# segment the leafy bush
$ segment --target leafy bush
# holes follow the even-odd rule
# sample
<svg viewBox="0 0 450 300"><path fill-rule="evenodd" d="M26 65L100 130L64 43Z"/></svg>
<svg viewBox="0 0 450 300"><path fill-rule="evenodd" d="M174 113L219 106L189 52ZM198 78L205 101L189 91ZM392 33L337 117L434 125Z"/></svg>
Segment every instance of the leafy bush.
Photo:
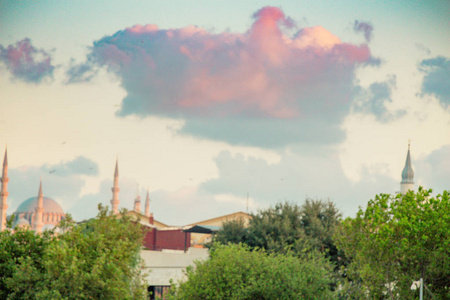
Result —
<svg viewBox="0 0 450 300"><path fill-rule="evenodd" d="M271 253L258 249L251 250L248 246L241 244L214 244L211 250L210 259L196 262L194 267L188 268L186 272L187 280L180 282L172 287L172 299L187 299L191 300L200 299L311 299L335 299L335 294L329 289L332 282L331 273L332 267L323 256L315 252L311 252L301 257L295 256L290 253L283 254Z"/></svg>

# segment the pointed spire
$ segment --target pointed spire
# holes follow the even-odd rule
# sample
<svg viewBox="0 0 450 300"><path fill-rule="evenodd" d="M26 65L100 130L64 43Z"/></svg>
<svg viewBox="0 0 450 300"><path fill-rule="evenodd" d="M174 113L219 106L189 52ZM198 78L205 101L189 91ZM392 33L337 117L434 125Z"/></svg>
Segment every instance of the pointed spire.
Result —
<svg viewBox="0 0 450 300"><path fill-rule="evenodd" d="M145 216L149 217L150 215L150 204L149 189L147 188L146 202L145 205Z"/></svg>
<svg viewBox="0 0 450 300"><path fill-rule="evenodd" d="M37 204L35 216L35 230L37 233L41 233L42 232L43 224L43 214L44 208L43 201L44 199L42 189L42 179L40 179L40 183L37 200Z"/></svg>
<svg viewBox="0 0 450 300"><path fill-rule="evenodd" d="M119 213L118 209L119 201L118 194L120 190L119 185L119 179L118 160L118 156L116 159L116 164L115 168L114 177L113 181L114 181L112 189L111 189L113 194L112 197L111 201L112 209L113 214L117 214Z"/></svg>
<svg viewBox="0 0 450 300"><path fill-rule="evenodd" d="M43 197L42 186L42 180L40 177L40 184L38 194L38 199L39 199ZM39 206L39 203L38 204Z"/></svg>
<svg viewBox="0 0 450 300"><path fill-rule="evenodd" d="M412 168L411 158L410 153L410 140L408 143L408 150L405 164L404 168L402 172L401 191L402 194L404 194L409 190L414 190L414 172Z"/></svg>
<svg viewBox="0 0 450 300"><path fill-rule="evenodd" d="M3 179L7 179L8 171L8 163L7 152L7 148L5 145L5 151L3 163L2 175L1 179L2 177L2 182L3 184Z"/></svg>
<svg viewBox="0 0 450 300"><path fill-rule="evenodd" d="M5 150L4 159L3 166L7 165L7 146L5 146Z"/></svg>
<svg viewBox="0 0 450 300"><path fill-rule="evenodd" d="M5 177L7 177L8 170L8 166L7 151L7 147L5 147L5 152L4 156L3 165L2 178Z"/></svg>
<svg viewBox="0 0 450 300"><path fill-rule="evenodd" d="M115 169L114 178L118 178L119 177L118 162L118 156L116 159L116 164Z"/></svg>
<svg viewBox="0 0 450 300"><path fill-rule="evenodd" d="M9 194L8 190L7 189L9 179L8 176L8 169L7 152L7 148L5 145L5 153L3 163L3 167L1 180L0 199L0 231L2 231L6 229L6 218L8 205L7 204L7 198Z"/></svg>
<svg viewBox="0 0 450 300"><path fill-rule="evenodd" d="M406 159L405 166L402 172L402 183L413 183L414 173L412 167L410 155L410 144L408 144L408 148L407 157Z"/></svg>

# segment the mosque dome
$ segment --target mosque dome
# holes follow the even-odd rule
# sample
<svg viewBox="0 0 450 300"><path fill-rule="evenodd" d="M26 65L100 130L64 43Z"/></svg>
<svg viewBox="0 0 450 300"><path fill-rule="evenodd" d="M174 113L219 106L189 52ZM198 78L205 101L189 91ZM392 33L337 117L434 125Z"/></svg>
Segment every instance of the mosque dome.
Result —
<svg viewBox="0 0 450 300"><path fill-rule="evenodd" d="M43 197L43 212L42 216L43 228L44 230L53 228L58 225L61 220L65 218L65 213L61 206L54 200L47 197ZM30 227L34 228L36 220L36 210L38 203L38 197L33 197L28 199L21 203L14 214L15 218L14 222L14 226L18 226L23 223L27 222Z"/></svg>
<svg viewBox="0 0 450 300"><path fill-rule="evenodd" d="M17 208L16 213L16 214L25 213L33 213L36 211L38 199L37 197L33 197L28 199L21 203L21 205ZM65 214L63 210L59 204L54 200L50 198L44 196L43 201L44 213L58 213Z"/></svg>

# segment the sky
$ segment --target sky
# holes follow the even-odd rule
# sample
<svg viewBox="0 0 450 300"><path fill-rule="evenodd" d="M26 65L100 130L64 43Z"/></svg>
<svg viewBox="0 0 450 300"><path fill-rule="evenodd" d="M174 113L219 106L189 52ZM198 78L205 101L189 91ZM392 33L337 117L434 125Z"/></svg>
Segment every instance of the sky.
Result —
<svg viewBox="0 0 450 300"><path fill-rule="evenodd" d="M54 199L77 220L95 217L99 203L110 206L115 162L119 163L120 206L131 210L137 195L144 201L148 190L151 201L150 208L157 220L170 225L184 225L239 211L255 212L285 201L302 205L306 199L332 200L345 217L351 217L378 193L397 193L400 189L401 174L410 142L415 185L433 189L435 195L450 187L450 1L153 1L12 1L0 0L0 150L8 149L9 175L8 213L14 212L21 202L37 195L41 177L45 196Z"/></svg>

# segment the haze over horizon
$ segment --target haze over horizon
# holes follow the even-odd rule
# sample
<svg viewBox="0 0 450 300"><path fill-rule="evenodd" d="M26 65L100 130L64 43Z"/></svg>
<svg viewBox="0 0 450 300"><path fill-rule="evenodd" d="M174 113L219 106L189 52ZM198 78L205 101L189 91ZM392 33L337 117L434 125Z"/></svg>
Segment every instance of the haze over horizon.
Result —
<svg viewBox="0 0 450 300"><path fill-rule="evenodd" d="M96 1L20 2L0 0L0 135L1 157L7 143L9 166L9 215L25 200L36 195L42 177L44 195L55 200L77 220L96 216L98 202L110 206L112 182L116 158L119 162L120 182L120 207L132 209L138 186L141 199L150 191L151 209L156 219L167 224L183 225L247 209L247 194L250 212L284 201L302 204L306 198L331 199L346 216L351 216L377 194L398 192L410 139L415 185L433 189L437 194L450 187L450 2L444 1L377 3L312 1L169 1Z"/></svg>

